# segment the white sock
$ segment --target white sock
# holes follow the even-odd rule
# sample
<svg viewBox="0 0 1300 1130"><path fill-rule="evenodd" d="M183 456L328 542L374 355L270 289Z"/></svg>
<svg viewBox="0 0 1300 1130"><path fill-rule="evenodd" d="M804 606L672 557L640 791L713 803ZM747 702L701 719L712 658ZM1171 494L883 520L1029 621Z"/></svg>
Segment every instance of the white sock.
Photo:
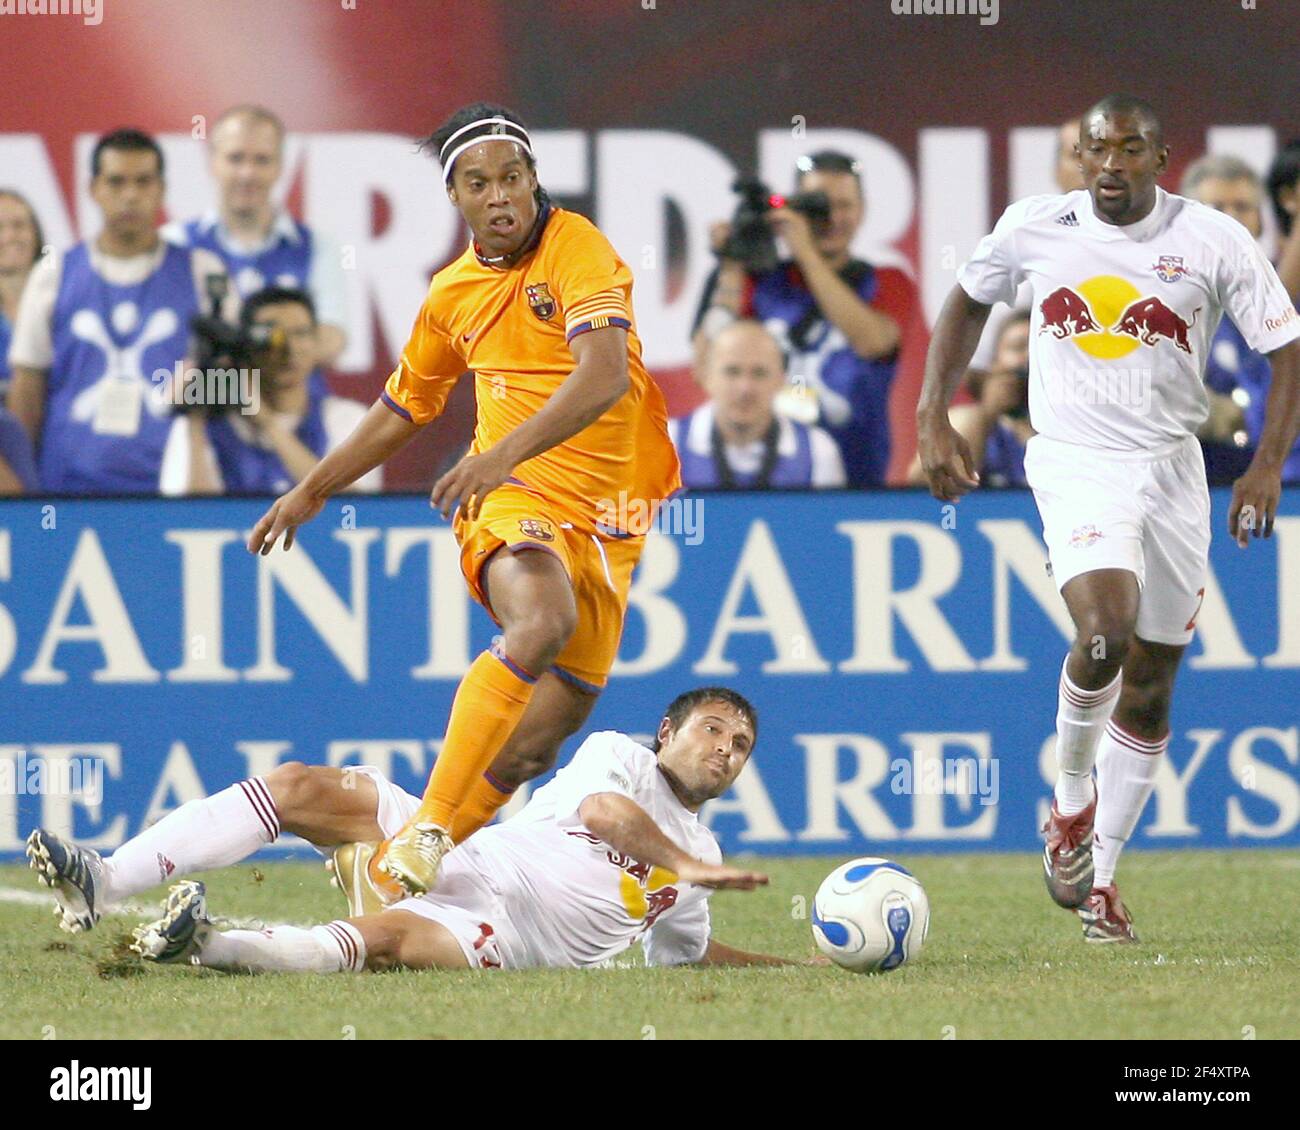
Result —
<svg viewBox="0 0 1300 1130"><path fill-rule="evenodd" d="M1097 755L1097 791L1098 795L1093 852L1095 874L1094 886L1100 887L1112 885L1119 857L1153 789L1155 775L1168 744L1169 735L1155 742L1136 737L1120 727L1112 720L1107 727Z"/></svg>
<svg viewBox="0 0 1300 1130"><path fill-rule="evenodd" d="M1095 690L1083 690L1073 683L1067 674L1068 657L1062 667L1058 691L1057 738L1056 749L1058 768L1055 796L1057 809L1064 816L1076 815L1091 803L1095 794L1091 777L1099 741L1116 703L1122 683L1122 672L1117 672L1111 684Z"/></svg>
<svg viewBox="0 0 1300 1130"><path fill-rule="evenodd" d="M365 966L365 944L359 931L346 921L338 920L308 929L289 926L279 926L262 931L242 930L212 931L199 949L197 963L206 967L257 972L360 972Z"/></svg>
<svg viewBox="0 0 1300 1130"><path fill-rule="evenodd" d="M280 829L278 814L266 782L260 777L243 781L209 797L187 802L118 848L105 862L102 898L108 905L165 882L194 872L225 867L242 860L278 836Z"/></svg>

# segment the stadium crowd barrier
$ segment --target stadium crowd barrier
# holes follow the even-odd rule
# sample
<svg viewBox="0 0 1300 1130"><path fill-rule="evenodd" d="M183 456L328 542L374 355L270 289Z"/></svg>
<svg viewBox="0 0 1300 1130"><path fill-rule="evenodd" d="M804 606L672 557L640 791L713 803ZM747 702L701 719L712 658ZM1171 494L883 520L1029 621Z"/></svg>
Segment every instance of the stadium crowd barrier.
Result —
<svg viewBox="0 0 1300 1130"><path fill-rule="evenodd" d="M649 736L670 698L693 685L724 682L752 698L761 717L753 763L707 813L726 851L839 854L1033 849L1049 800L1057 677L1071 628L1047 568L1033 497L1019 492L977 494L946 508L921 492L679 496L658 512L636 580L619 662L588 726ZM292 759L335 765L371 763L417 794L432 766L457 680L495 629L467 596L451 531L420 497L335 498L290 551L254 559L242 546L265 500L13 500L0 504L0 856L16 857L28 830L40 823L107 850L178 804ZM1275 537L1240 552L1223 531L1230 492L1214 491L1212 570L1175 697L1170 751L1133 844L1143 847L1300 846L1300 494L1284 497Z"/></svg>

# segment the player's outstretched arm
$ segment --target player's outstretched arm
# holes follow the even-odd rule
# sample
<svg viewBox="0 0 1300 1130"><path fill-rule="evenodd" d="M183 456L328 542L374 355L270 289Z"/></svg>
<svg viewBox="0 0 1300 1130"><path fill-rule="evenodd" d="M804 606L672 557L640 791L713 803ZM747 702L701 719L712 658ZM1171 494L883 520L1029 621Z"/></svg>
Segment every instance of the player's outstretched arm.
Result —
<svg viewBox="0 0 1300 1130"><path fill-rule="evenodd" d="M749 952L730 947L710 938L704 956L695 964L705 966L737 966L776 965L780 966L809 965L823 966L831 964L829 958L819 955L800 961L795 961L768 955Z"/></svg>
<svg viewBox="0 0 1300 1130"><path fill-rule="evenodd" d="M1229 534L1245 549L1251 537L1270 537L1281 493L1281 468L1300 432L1300 340L1294 340L1268 355L1272 368L1271 385L1267 402L1264 427L1254 456L1246 472L1235 482L1228 517Z"/></svg>
<svg viewBox="0 0 1300 1130"><path fill-rule="evenodd" d="M377 401L345 441L328 454L292 489L277 499L254 527L247 546L250 553L268 554L283 533L285 550L292 546L296 528L317 515L327 499L385 461L402 448L422 428L393 411L381 401Z"/></svg>
<svg viewBox="0 0 1300 1130"><path fill-rule="evenodd" d="M429 501L445 518L463 507L470 518L476 517L487 494L501 485L519 464L563 442L595 422L620 400L629 388L627 333L623 328L610 326L580 334L569 345L577 364L567 378L540 409L487 450L463 458L435 484Z"/></svg>
<svg viewBox="0 0 1300 1130"><path fill-rule="evenodd" d="M918 451L932 494L943 501L955 501L980 484L970 446L949 421L948 407L962 381L978 343L991 308L971 298L960 285L955 285L946 300L934 328L927 357L923 388L917 409Z"/></svg>
<svg viewBox="0 0 1300 1130"><path fill-rule="evenodd" d="M596 793L585 798L579 808L579 816L588 830L619 852L647 865L660 867L674 872L680 880L716 889L751 890L769 882L765 874L705 862L690 856L668 838L645 810L627 797L617 793Z"/></svg>

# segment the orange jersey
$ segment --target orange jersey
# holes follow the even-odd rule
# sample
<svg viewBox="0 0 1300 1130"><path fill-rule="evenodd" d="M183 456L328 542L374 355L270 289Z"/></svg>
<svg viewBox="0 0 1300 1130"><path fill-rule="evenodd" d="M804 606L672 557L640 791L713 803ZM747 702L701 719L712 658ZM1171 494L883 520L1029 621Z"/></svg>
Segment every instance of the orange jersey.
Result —
<svg viewBox="0 0 1300 1130"><path fill-rule="evenodd" d="M631 304L632 274L605 237L586 217L552 206L536 249L514 266L504 269L481 264L472 245L456 260L434 275L407 345L383 392L383 400L395 411L419 425L433 420L441 411L452 388L466 368L475 372L477 423L471 451L483 452L539 410L576 366L568 343L580 333L610 325L627 329L629 392L586 429L515 467L513 479L545 498L553 512L583 529L596 529L600 518L629 512L626 504L636 499L653 506L680 487L678 459L668 434L663 395L643 365Z"/></svg>

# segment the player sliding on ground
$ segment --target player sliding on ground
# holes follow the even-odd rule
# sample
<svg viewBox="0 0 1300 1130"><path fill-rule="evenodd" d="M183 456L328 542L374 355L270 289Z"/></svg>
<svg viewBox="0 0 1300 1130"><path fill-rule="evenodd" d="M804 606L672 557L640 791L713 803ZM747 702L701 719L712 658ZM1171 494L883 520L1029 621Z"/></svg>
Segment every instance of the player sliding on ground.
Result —
<svg viewBox="0 0 1300 1130"><path fill-rule="evenodd" d="M381 397L351 437L270 508L253 530L248 549L267 554L281 537L289 549L297 527L319 514L325 500L392 456L441 413L452 388L467 369L475 373L477 425L471 450L432 489L431 504L453 521L468 589L502 627L501 640L474 661L455 694L442 749L417 812L367 864L371 878L390 898L430 888L445 852L492 818L518 785L551 767L561 744L583 724L604 684L619 646L630 581L655 506L680 486L677 457L668 435L663 397L643 366L632 313L632 275L605 238L587 219L552 205L538 183L530 138L518 117L503 107L480 103L458 111L425 142L442 165L446 193L469 225L474 240L461 256L434 276L409 341Z"/></svg>
<svg viewBox="0 0 1300 1130"><path fill-rule="evenodd" d="M434 889L374 913L309 928L281 926L263 930L217 930L206 916L203 883L186 881L171 888L162 919L136 929L133 948L147 959L236 970L337 972L402 967L476 968L579 967L601 964L641 939L648 964L785 964L779 959L734 950L712 939L707 900L712 889L750 890L768 881L763 874L723 866L717 842L696 816L702 803L728 790L751 756L758 728L753 708L742 696L723 688L703 688L678 696L661 720L652 752L619 732L590 735L571 761L510 820L483 830L447 857ZM272 831L293 832L320 846L391 836L417 809L420 802L369 767L351 770L288 765L202 801L189 802L103 861L46 833L33 834L50 856L79 857L79 874L95 876L91 884L59 894L95 906L157 883L163 859L177 874L228 864L267 842Z"/></svg>
<svg viewBox="0 0 1300 1130"><path fill-rule="evenodd" d="M1059 682L1056 749L1059 773L1046 834L1044 865L1047 887L1057 904L1077 910L1088 942L1135 942L1133 924L1114 883L1117 861L1138 820L1167 747L1172 685L1206 591L1211 507L1197 431L1209 413L1203 381L1209 345L1225 309L1252 348L1269 356L1273 371L1266 426L1249 469L1235 483L1227 520L1230 535L1245 549L1251 537L1270 537L1281 490L1280 469L1300 427L1300 319L1276 273L1244 227L1226 215L1156 187L1169 162L1159 119L1147 102L1117 94L1103 99L1083 117L1076 151L1087 188L1061 196L1036 196L1012 204L966 265L935 326L918 414L919 452L934 496L952 502L978 485L970 450L946 414L994 302L1011 302L1023 280L1033 287L1029 405L1035 435L1028 443L1024 467L1041 515L1052 571L1077 630Z"/></svg>

